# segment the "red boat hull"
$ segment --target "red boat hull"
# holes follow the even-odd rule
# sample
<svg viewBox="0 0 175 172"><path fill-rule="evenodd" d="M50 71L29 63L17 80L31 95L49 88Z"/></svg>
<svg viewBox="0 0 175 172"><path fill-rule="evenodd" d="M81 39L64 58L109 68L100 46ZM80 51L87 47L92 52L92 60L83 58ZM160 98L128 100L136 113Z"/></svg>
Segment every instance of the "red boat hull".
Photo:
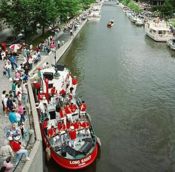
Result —
<svg viewBox="0 0 175 172"><path fill-rule="evenodd" d="M84 168L90 165L94 162L95 162L96 159L98 155L99 149L99 145L97 142L91 154L89 154L85 157L81 159L73 160L67 159L58 155L51 147L50 150L51 156L56 163L62 167L68 169L72 170L76 170ZM45 147L47 147L49 144L47 140L44 135L43 130L41 130L42 135Z"/></svg>
<svg viewBox="0 0 175 172"><path fill-rule="evenodd" d="M98 154L98 150L99 148L97 143L92 153L81 159L75 160L73 160L67 159L57 155L54 151L51 150L51 156L57 164L58 164L63 167L67 169L75 170L84 168L88 166L93 163L96 159Z"/></svg>

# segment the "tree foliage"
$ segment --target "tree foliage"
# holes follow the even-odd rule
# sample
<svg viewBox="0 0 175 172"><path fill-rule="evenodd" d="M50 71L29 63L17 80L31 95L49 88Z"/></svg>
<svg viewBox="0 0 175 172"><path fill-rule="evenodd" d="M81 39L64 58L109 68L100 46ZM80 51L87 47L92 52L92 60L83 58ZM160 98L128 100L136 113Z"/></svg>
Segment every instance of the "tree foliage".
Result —
<svg viewBox="0 0 175 172"><path fill-rule="evenodd" d="M35 31L36 31L38 25L42 27L44 33L44 31L45 27L55 23L59 18L60 22L64 22L71 18L72 18L77 15L83 10L89 7L89 5L95 1L96 0L13 0L9 1L5 0L0 0L0 14L1 18L5 19L5 22L12 26L17 34L18 33L22 30L25 32L25 36L28 32Z"/></svg>
<svg viewBox="0 0 175 172"><path fill-rule="evenodd" d="M130 1L128 4L128 7L133 10L133 11L137 13L141 12L141 7L140 9L139 5L137 5L134 1Z"/></svg>

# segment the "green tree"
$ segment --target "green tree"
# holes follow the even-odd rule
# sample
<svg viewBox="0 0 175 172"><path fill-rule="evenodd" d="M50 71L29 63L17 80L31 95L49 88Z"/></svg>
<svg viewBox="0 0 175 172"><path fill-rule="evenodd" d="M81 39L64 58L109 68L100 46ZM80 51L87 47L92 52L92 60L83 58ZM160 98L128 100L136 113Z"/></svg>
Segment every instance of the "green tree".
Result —
<svg viewBox="0 0 175 172"><path fill-rule="evenodd" d="M82 8L85 9L89 8L92 3L95 3L95 0L80 0L81 5L82 3Z"/></svg>
<svg viewBox="0 0 175 172"><path fill-rule="evenodd" d="M133 1L131 1L128 3L128 7L132 10L137 13L141 12L141 10L139 6Z"/></svg>
<svg viewBox="0 0 175 172"><path fill-rule="evenodd" d="M1 0L0 9L0 13L2 17L3 18L4 18L7 23L13 27L14 31L18 33L22 30L24 30L25 35L27 35L27 29L31 22L32 16L31 9L32 1L34 0L14 0L10 2L9 2L5 0Z"/></svg>
<svg viewBox="0 0 175 172"><path fill-rule="evenodd" d="M54 0L34 0L33 9L34 14L33 17L33 23L38 24L40 24L42 28L42 32L44 35L45 27L55 23L56 20L58 16L58 10L56 4Z"/></svg>

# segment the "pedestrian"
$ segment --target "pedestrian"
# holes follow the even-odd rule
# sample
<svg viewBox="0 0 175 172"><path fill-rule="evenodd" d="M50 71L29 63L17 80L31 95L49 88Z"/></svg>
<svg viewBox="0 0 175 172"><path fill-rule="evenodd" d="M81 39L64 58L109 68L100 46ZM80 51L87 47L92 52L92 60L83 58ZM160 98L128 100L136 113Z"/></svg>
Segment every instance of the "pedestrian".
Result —
<svg viewBox="0 0 175 172"><path fill-rule="evenodd" d="M4 99L3 100L4 105L5 109L4 114L5 112L5 116L7 116L8 110L7 104L8 96L10 95L6 94Z"/></svg>
<svg viewBox="0 0 175 172"><path fill-rule="evenodd" d="M25 155L27 161L31 160L30 159L28 155L28 150L23 147L21 143L22 142L16 141L18 140L13 140L13 139L11 136L9 139L9 143L12 149L16 154L16 163L17 165L20 160L23 154L24 155Z"/></svg>
<svg viewBox="0 0 175 172"><path fill-rule="evenodd" d="M24 83L22 86L22 102L25 104L27 104L28 100L28 94L27 87L27 83Z"/></svg>
<svg viewBox="0 0 175 172"><path fill-rule="evenodd" d="M9 156L3 163L3 167L7 167L5 168L5 172L12 172L14 167L14 166L11 161L11 156Z"/></svg>
<svg viewBox="0 0 175 172"><path fill-rule="evenodd" d="M6 139L0 149L0 156L2 156L4 160L10 156L14 156L13 150L12 149L8 143L8 142Z"/></svg>
<svg viewBox="0 0 175 172"><path fill-rule="evenodd" d="M3 90L2 95L1 93L1 98L3 110L4 113L5 111L4 99L6 94L6 90Z"/></svg>
<svg viewBox="0 0 175 172"><path fill-rule="evenodd" d="M11 78L11 74L12 66L10 61L8 59L5 63L4 67L4 71L5 71L4 75L7 75L8 78Z"/></svg>
<svg viewBox="0 0 175 172"><path fill-rule="evenodd" d="M74 30L70 29L70 36L73 36L73 31Z"/></svg>
<svg viewBox="0 0 175 172"><path fill-rule="evenodd" d="M12 109L12 111L10 111L8 117L9 115L9 120L11 123L12 124L20 122L20 115L16 113L15 109Z"/></svg>
<svg viewBox="0 0 175 172"><path fill-rule="evenodd" d="M11 52L10 56L9 60L10 60L12 66L12 70L13 70L18 67L16 60L16 56L14 52L13 55Z"/></svg>
<svg viewBox="0 0 175 172"><path fill-rule="evenodd" d="M13 96L15 99L16 95L16 81L14 79L11 86L11 89L13 93Z"/></svg>
<svg viewBox="0 0 175 172"><path fill-rule="evenodd" d="M24 70L26 75L28 75L28 73L30 69L30 65L28 61L24 64Z"/></svg>
<svg viewBox="0 0 175 172"><path fill-rule="evenodd" d="M13 106L13 96L11 95L9 95L7 102L7 107L10 112L14 107Z"/></svg>

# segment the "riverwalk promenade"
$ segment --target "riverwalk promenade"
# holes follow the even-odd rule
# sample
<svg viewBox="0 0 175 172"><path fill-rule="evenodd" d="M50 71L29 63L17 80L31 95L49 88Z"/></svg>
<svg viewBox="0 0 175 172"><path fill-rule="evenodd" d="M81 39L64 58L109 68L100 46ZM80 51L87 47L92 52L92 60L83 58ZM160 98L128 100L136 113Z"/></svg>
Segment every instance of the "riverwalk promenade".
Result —
<svg viewBox="0 0 175 172"><path fill-rule="evenodd" d="M28 132L27 139L26 143L25 143L29 152L30 161L26 161L22 160L16 168L15 166L15 171L26 171L24 172L31 171L43 171L43 163L42 156L43 158L42 150L43 152L42 145L42 141L39 129L39 123L38 118L36 114L36 110L32 89L30 83L30 77L29 76L28 86L28 88L29 102L25 105L28 111L27 122L26 120L25 127L27 128ZM58 61L66 51L72 43L74 39L85 24L87 20L82 20L80 24L76 30L74 31L73 35L70 35L68 40L58 49L54 52L54 51L50 53L47 55L42 55L41 59L32 69L29 73L31 77L38 67L42 67L44 63L48 62L49 64L50 65L55 63L55 61ZM2 103L0 106L0 121L1 119L0 128L0 146L4 145L4 140L7 139L6 136L6 128L10 128L11 124L8 117L4 115L2 107ZM0 63L0 78L1 82L0 87L1 93L3 90L7 90L7 91L11 90L12 81L7 78L7 77L3 76L3 63ZM18 64L20 64L23 60L24 59L20 57L18 60ZM2 161L0 158L0 165L2 165ZM38 167L38 163L41 163L40 167ZM28 141L30 141L28 146ZM14 74L13 72L12 77ZM15 161L12 162L15 163Z"/></svg>

